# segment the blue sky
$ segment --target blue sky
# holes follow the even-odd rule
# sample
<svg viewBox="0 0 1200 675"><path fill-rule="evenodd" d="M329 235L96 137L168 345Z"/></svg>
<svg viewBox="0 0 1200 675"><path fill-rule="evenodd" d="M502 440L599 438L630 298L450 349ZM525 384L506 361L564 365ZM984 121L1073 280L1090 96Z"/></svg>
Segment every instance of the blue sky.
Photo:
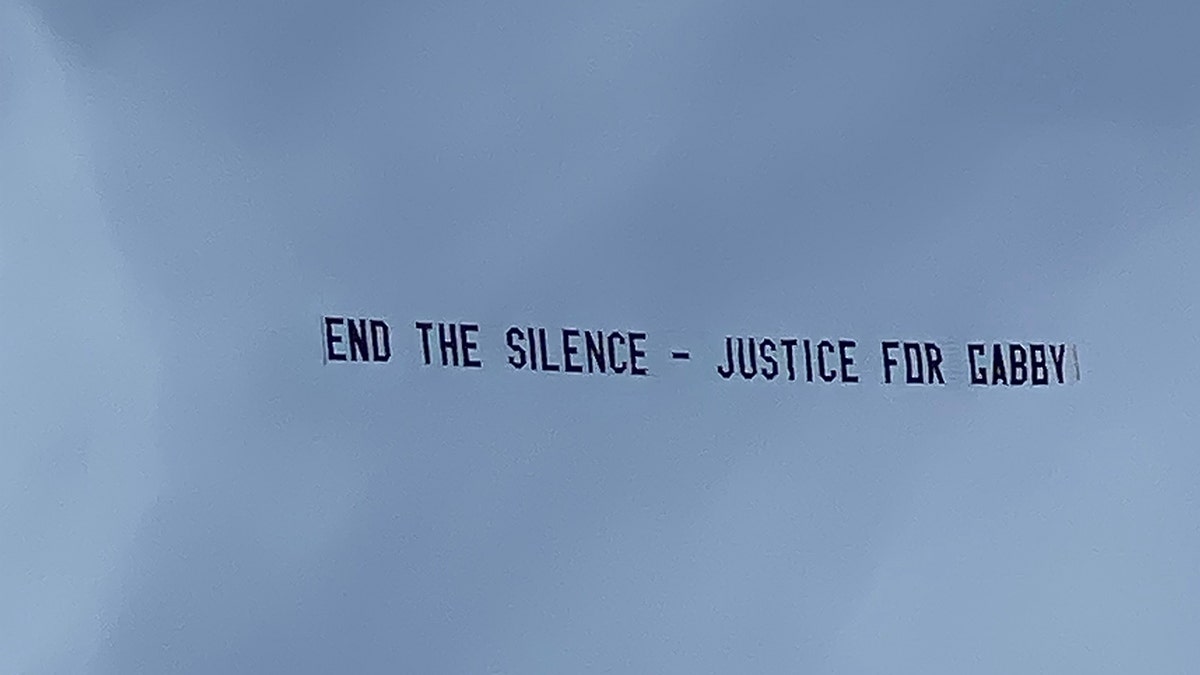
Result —
<svg viewBox="0 0 1200 675"><path fill-rule="evenodd" d="M1195 306L1200 93L1194 3L755 3L354 3L85 3L0 1L0 464L0 671L25 673L1128 672L1184 673L1200 659L1200 529ZM1083 381L1045 390L882 388L873 369L858 388L724 382L696 367L642 380L420 369L413 320L475 321L496 365L508 325L636 329L709 346L726 333L858 338L866 355L879 339L1062 340L1078 343ZM386 366L323 365L318 321L323 314L388 317L398 356Z"/></svg>

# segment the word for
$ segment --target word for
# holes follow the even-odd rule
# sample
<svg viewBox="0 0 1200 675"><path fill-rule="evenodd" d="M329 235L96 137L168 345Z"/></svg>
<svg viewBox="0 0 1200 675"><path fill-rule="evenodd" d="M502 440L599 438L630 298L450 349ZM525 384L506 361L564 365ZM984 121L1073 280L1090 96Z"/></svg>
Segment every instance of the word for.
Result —
<svg viewBox="0 0 1200 675"><path fill-rule="evenodd" d="M963 371L949 368L949 356L944 346L932 341L885 340L865 355L858 354L859 343L855 339L728 335L720 342L719 358L704 368L724 380L753 380L854 385L861 381L861 358L878 359L881 384L890 385L944 386L951 380L947 375ZM634 330L588 330L572 327L513 326L508 327L496 347L503 350L502 367L516 371L637 377L649 375L653 357L647 332ZM970 386L1046 386L1078 380L1079 374L1074 346L1067 343L967 342L964 352ZM422 366L483 369L485 348L478 323L415 321L414 349ZM384 319L328 316L323 317L324 357L326 362L387 362L392 359L391 329ZM692 361L692 351L675 345L660 352L673 361ZM1068 367L1068 358L1074 359L1072 373Z"/></svg>

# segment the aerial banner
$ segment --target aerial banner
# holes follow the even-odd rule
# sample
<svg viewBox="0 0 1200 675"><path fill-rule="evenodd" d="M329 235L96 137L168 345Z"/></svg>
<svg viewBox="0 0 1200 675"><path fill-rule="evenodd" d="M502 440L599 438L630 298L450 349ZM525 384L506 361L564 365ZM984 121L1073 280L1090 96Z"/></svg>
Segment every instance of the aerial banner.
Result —
<svg viewBox="0 0 1200 675"><path fill-rule="evenodd" d="M501 370L516 375L545 375L634 378L687 377L729 382L793 383L811 385L938 387L1048 387L1074 384L1082 378L1076 343L1036 336L985 339L902 335L864 336L796 332L774 333L735 331L724 333L686 334L677 330L616 327L525 325L520 323L492 326L473 322L420 319L399 322L382 317L321 316L322 358L326 364L349 363L389 364L402 359L409 368L435 369Z"/></svg>

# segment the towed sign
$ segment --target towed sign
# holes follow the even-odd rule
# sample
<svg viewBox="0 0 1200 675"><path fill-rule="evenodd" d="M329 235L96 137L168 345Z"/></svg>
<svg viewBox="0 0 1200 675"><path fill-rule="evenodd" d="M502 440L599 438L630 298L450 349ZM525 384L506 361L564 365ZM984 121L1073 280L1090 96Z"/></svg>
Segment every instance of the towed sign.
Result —
<svg viewBox="0 0 1200 675"><path fill-rule="evenodd" d="M648 332L637 330L586 330L575 327L507 326L491 337L478 323L419 321L411 322L410 353L419 367L481 369L488 367L527 372L636 377L656 376L669 362L706 370L714 379L774 381L856 385L871 371L876 375L870 378L883 385L942 386L963 383L971 386L1038 387L1070 384L1081 379L1076 344L1063 341L971 341L887 338L867 343L852 338L733 335L714 336L697 341L702 356L695 356L687 338L675 335L669 344L653 340ZM390 363L393 359L393 330L386 319L322 316L323 362ZM496 355L494 363L484 352Z"/></svg>

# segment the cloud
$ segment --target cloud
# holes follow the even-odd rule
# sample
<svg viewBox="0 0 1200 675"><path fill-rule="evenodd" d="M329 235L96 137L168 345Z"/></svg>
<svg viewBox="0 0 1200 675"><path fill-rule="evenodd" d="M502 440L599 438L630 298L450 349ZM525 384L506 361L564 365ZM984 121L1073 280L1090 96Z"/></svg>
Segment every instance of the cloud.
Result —
<svg viewBox="0 0 1200 675"><path fill-rule="evenodd" d="M33 14L8 1L0 6L0 203L0 314L5 318L0 337L0 491L4 496L0 527L5 552L0 561L4 601L0 616L0 670L7 672L81 672L109 634L121 605L120 574L142 516L154 501L161 465L156 443L158 353L142 303L130 283L124 256L114 244L78 117L79 104L71 92L72 64L62 62L58 43Z"/></svg>
<svg viewBox="0 0 1200 675"><path fill-rule="evenodd" d="M1104 654L1123 660L1141 640L1159 639L1164 660L1184 652L1182 603L1196 548L1187 537L1186 366L1138 381L1155 360L1124 351L1154 325L1187 337L1191 220L1176 216L1195 170L1196 146L1181 126L1196 98L1108 68L1153 36L1194 46L1186 31L1111 6L1089 19L937 1L916 8L848 8L840 4L625 3L544 8L489 4L380 5L128 4L101 19L56 1L48 21L78 45L65 45L24 13L10 9L0 77L7 77L1 193L5 316L37 316L48 333L5 332L3 373L24 387L2 419L32 451L10 457L21 491L10 526L24 544L14 569L75 568L104 583L15 588L42 630L10 664L74 670L94 651L93 672L576 672L589 666L638 671L830 670L898 663L960 664L979 651L1019 670L1083 662L1128 607L1157 618ZM1077 339L1085 381L1056 391L883 390L870 372L861 388L720 382L707 365L643 381L537 376L504 369L502 335L509 322L635 328L690 341L742 331L859 337L864 354L875 337ZM386 366L321 364L318 319L323 312L386 316L393 321L395 360ZM413 320L480 320L485 369L469 372L418 368ZM1139 596L1135 564L1160 554L1155 570L1171 583ZM39 611L35 596L61 591L57 611ZM1000 653L1042 637L1023 662ZM1159 43L1146 52L1165 70L1172 50ZM1181 337L1160 343L1183 355L1194 346ZM1115 32L1112 54L1091 40ZM1125 98L1133 83L1154 96ZM991 607L990 620L962 620Z"/></svg>

